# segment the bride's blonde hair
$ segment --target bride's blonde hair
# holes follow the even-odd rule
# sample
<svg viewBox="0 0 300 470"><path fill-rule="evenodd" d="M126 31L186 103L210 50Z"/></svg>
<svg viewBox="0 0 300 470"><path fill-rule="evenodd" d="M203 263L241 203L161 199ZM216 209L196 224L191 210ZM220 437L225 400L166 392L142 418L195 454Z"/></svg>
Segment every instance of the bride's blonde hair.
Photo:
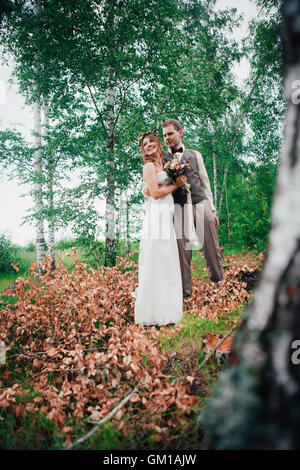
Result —
<svg viewBox="0 0 300 470"><path fill-rule="evenodd" d="M150 138L150 140L156 143L158 147L161 160L163 163L163 148L162 143L158 136L154 133L150 132L149 133L145 133L141 135L138 139L138 143L140 148L144 164L148 162L153 162L153 158L151 156L147 156L144 147L143 142L146 137Z"/></svg>

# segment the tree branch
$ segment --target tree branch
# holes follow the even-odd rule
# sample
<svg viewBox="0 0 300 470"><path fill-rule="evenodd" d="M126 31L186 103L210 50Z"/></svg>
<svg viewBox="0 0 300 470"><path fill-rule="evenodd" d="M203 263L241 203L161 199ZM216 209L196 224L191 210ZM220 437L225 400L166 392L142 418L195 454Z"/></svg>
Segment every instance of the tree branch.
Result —
<svg viewBox="0 0 300 470"><path fill-rule="evenodd" d="M137 390L139 389L135 388L113 409L105 418L104 418L99 421L94 428L90 431L84 436L75 441L74 443L69 445L65 450L69 450L73 448L77 445L80 444L88 439L94 434L98 431L99 427L106 422L111 418L129 401L131 397Z"/></svg>
<svg viewBox="0 0 300 470"><path fill-rule="evenodd" d="M106 135L107 136L108 136L108 132L106 128L100 111L98 107L94 96L88 83L86 85L88 89L93 102L95 108L100 119L101 124Z"/></svg>

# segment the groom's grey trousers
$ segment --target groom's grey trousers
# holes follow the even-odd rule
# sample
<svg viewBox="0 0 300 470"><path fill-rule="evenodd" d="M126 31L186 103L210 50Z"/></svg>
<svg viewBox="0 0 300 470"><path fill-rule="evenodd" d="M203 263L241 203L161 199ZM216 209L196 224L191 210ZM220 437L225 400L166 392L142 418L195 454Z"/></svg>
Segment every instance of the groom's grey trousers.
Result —
<svg viewBox="0 0 300 470"><path fill-rule="evenodd" d="M221 253L217 235L217 231L214 221L214 216L207 200L203 200L197 204L193 205L194 224L197 236L202 246L208 270L209 276L212 282L217 282L224 279L224 272L222 264ZM186 230L184 229L187 216L183 206L176 204L174 215L174 225L179 254L182 281L183 291L183 296L192 295L191 259L193 250L189 248L188 240L186 237ZM196 214L202 213L202 216L196 220Z"/></svg>

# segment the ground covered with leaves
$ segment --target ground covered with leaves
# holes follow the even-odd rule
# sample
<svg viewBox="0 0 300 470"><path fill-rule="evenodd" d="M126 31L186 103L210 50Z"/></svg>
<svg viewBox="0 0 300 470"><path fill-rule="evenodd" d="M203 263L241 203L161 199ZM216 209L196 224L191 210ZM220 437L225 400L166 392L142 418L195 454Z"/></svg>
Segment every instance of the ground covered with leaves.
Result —
<svg viewBox="0 0 300 470"><path fill-rule="evenodd" d="M224 257L226 279L216 285L208 281L201 256L193 261L193 298L185 303L183 320L180 324L163 327L143 327L133 323L134 300L131 295L137 285L137 263L130 257L120 259L114 268L103 267L95 270L80 262L74 253L76 268L70 272L62 262L53 273L47 272L41 280L37 277L34 265L30 268L28 278L18 278L16 291L6 290L0 304L0 340L6 344L6 362L0 366L0 448L5 449L57 449L64 448L86 433L112 410L136 387L136 391L125 405L91 438L75 448L91 449L196 449L202 446L202 431L198 416L221 369L227 366L227 356L233 339L233 333L212 353L220 341L231 329L238 326L242 311L252 295L243 279L259 270L263 258L256 253L245 252L229 257Z"/></svg>

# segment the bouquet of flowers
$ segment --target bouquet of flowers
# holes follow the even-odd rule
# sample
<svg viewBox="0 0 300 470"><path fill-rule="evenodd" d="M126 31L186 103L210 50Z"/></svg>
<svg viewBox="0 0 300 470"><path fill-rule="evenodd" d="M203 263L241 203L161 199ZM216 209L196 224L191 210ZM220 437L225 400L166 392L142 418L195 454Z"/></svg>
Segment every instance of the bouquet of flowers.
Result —
<svg viewBox="0 0 300 470"><path fill-rule="evenodd" d="M190 166L187 160L184 159L181 154L177 153L173 154L173 158L169 157L167 162L165 163L164 167L171 181L175 183L175 182L177 178L178 177L182 175L186 175L188 169L190 169ZM185 186L181 188L181 193L186 195L189 191L190 184L186 184Z"/></svg>

